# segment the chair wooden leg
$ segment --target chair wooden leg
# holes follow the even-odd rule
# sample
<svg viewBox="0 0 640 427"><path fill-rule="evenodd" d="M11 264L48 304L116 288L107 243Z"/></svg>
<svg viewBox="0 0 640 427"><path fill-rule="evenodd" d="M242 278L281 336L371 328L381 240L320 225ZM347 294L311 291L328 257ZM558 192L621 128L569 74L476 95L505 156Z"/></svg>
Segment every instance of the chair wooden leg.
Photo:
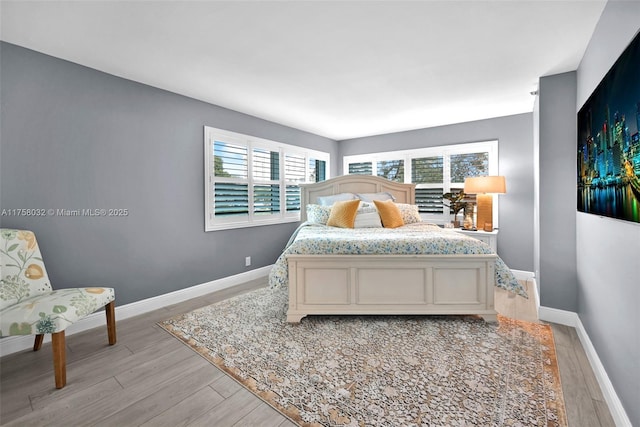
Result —
<svg viewBox="0 0 640 427"><path fill-rule="evenodd" d="M54 364L55 382L56 388L59 389L63 388L66 384L66 355L65 332L63 331L52 334L52 344Z"/></svg>
<svg viewBox="0 0 640 427"><path fill-rule="evenodd" d="M41 347L43 342L44 334L37 334L35 337L34 348L33 346L33 351L37 351L40 350Z"/></svg>
<svg viewBox="0 0 640 427"><path fill-rule="evenodd" d="M114 345L116 342L116 331L115 308L115 301L112 301L105 306L107 325L108 337L109 345Z"/></svg>

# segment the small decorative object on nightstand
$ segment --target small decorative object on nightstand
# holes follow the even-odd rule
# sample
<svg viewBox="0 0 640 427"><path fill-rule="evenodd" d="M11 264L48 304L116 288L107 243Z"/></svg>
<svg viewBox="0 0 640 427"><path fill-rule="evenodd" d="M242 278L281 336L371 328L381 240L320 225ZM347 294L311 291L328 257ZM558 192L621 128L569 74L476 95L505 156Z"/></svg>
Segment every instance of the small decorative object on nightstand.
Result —
<svg viewBox="0 0 640 427"><path fill-rule="evenodd" d="M443 198L449 201L448 205L453 216L453 227L455 228L459 227L459 223L457 217L459 212L464 209L466 203L464 200L466 195L462 190L457 192L450 192L443 195Z"/></svg>
<svg viewBox="0 0 640 427"><path fill-rule="evenodd" d="M464 213L463 228L466 230L475 230L474 225L473 216L474 208L474 204L470 202L466 202L464 208Z"/></svg>

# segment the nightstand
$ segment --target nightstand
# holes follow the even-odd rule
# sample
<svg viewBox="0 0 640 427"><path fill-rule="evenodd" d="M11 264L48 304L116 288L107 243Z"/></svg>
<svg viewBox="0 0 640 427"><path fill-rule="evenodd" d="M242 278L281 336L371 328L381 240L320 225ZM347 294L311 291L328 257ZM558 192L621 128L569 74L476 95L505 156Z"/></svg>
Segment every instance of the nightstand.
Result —
<svg viewBox="0 0 640 427"><path fill-rule="evenodd" d="M498 230L496 229L490 232L486 232L482 230L473 231L469 230L459 229L455 229L456 232L467 235L482 241L489 245L493 250L493 251L497 253L497 240Z"/></svg>

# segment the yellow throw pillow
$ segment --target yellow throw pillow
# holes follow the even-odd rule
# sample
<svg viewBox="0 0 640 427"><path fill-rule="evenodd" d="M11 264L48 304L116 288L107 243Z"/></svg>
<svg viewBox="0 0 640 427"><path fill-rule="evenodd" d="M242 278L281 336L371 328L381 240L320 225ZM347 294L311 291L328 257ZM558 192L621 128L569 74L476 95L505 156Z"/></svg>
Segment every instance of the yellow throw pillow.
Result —
<svg viewBox="0 0 640 427"><path fill-rule="evenodd" d="M330 226L344 228L353 228L354 226L355 220L360 202L357 198L356 200L340 201L335 202L332 206L327 225Z"/></svg>
<svg viewBox="0 0 640 427"><path fill-rule="evenodd" d="M378 211L384 228L396 228L404 225L402 215L399 209L393 201L394 200L389 200L383 201L375 200L373 201Z"/></svg>

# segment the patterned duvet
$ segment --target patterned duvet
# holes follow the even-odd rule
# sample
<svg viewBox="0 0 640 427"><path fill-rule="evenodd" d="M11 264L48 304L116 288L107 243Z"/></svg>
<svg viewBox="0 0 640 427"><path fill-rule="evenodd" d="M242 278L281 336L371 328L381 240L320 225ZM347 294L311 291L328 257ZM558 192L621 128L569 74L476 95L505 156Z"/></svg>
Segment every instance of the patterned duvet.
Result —
<svg viewBox="0 0 640 427"><path fill-rule="evenodd" d="M385 228L371 228L345 229L316 224L303 223L294 233L287 246L272 268L269 277L269 285L272 289L288 285L288 266L286 256L290 254L481 254L492 254L492 249L482 241L427 223L416 223L393 229ZM496 286L526 297L526 292L503 261L499 257L496 262Z"/></svg>

